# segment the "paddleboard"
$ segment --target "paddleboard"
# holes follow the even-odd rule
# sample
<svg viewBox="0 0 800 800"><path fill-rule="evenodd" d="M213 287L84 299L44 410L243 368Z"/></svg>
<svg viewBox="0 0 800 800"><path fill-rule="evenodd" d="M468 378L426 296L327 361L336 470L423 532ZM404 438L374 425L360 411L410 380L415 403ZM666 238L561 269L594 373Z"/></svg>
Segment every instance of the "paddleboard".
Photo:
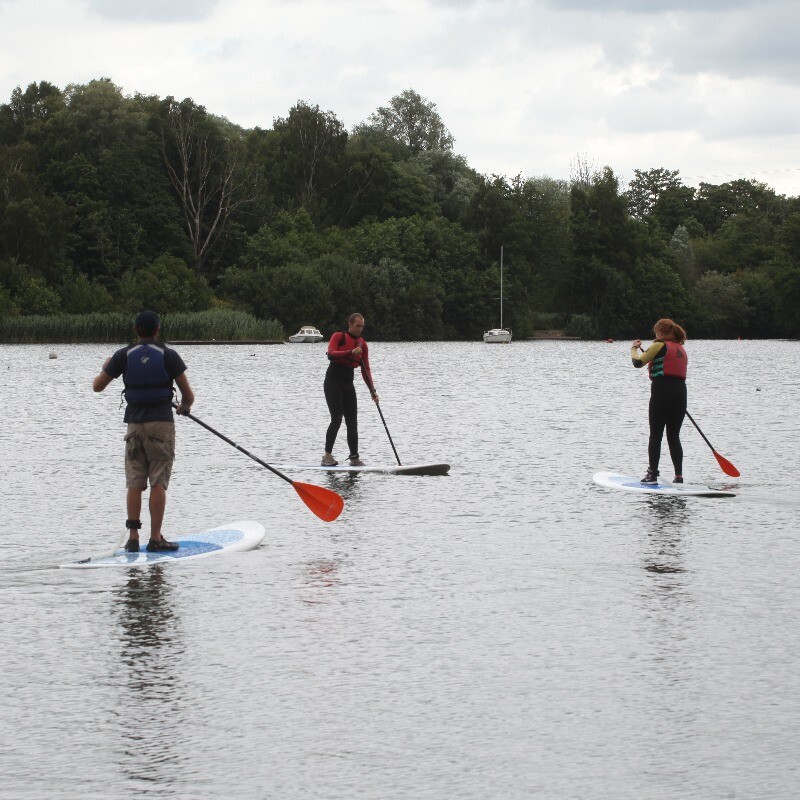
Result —
<svg viewBox="0 0 800 800"><path fill-rule="evenodd" d="M328 467L317 464L294 464L284 465L275 468L285 471L313 470L337 473L377 473L407 475L446 475L449 471L451 465L444 463L418 464L412 465L382 465L351 466L346 463L341 463L337 466Z"/></svg>
<svg viewBox="0 0 800 800"><path fill-rule="evenodd" d="M677 484L662 482L654 484L644 484L639 479L610 472L598 472L593 477L594 482L601 486L608 488L620 489L626 491L673 496L729 497L736 496L734 492L716 489L702 485Z"/></svg>
<svg viewBox="0 0 800 800"><path fill-rule="evenodd" d="M121 548L111 555L96 556L61 564L60 568L73 569L146 566L150 564L180 562L219 554L250 550L258 546L265 537L265 529L261 524L251 521L237 521L202 532L167 538L180 544L179 550L166 552L146 552L146 542L142 541L140 553L129 553Z"/></svg>

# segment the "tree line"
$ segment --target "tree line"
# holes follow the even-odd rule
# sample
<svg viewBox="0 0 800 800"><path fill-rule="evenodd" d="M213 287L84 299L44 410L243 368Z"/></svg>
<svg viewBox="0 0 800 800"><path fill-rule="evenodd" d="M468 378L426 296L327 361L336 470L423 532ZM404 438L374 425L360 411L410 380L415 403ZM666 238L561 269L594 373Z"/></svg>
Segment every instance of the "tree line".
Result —
<svg viewBox="0 0 800 800"><path fill-rule="evenodd" d="M454 139L433 104L409 88L349 131L333 112L302 100L266 128L243 129L188 99L124 94L111 80L101 79L61 89L45 81L16 89L0 109L0 317L70 314L132 313L146 306L167 314L222 308L278 322L289 333L308 323L330 333L353 309L365 313L373 339L475 339L499 322L499 255L504 251L504 319L520 339L543 327L562 327L585 338L645 336L657 317L673 316L696 337L796 337L800 328L800 198L783 196L754 179L687 187L674 169L639 169L626 187L609 167L596 171L579 162L570 181L478 174L454 148Z"/></svg>

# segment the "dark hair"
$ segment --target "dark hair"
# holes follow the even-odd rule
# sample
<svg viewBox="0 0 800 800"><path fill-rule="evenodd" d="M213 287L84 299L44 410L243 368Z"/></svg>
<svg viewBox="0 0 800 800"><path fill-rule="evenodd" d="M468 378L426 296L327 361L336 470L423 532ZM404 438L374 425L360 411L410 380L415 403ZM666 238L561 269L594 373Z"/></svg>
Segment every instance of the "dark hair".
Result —
<svg viewBox="0 0 800 800"><path fill-rule="evenodd" d="M153 336L156 331L160 329L161 323L157 314L152 311L146 310L139 313L135 319L134 328L138 336L146 337Z"/></svg>
<svg viewBox="0 0 800 800"><path fill-rule="evenodd" d="M363 315L358 312L354 312L356 313L351 314L349 318L348 319L348 327L354 323L356 319L360 318L364 319Z"/></svg>
<svg viewBox="0 0 800 800"><path fill-rule="evenodd" d="M679 325L672 320L667 318L662 318L656 322L653 329L656 339L662 340L666 337L680 344L684 344L687 337L685 330Z"/></svg>

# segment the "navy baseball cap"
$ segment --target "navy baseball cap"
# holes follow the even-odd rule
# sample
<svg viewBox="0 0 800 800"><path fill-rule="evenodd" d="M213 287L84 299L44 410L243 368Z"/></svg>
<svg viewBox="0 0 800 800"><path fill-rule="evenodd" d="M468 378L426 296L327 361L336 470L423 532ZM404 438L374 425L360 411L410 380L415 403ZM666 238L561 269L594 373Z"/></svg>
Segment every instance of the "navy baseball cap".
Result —
<svg viewBox="0 0 800 800"><path fill-rule="evenodd" d="M161 324L158 316L154 311L145 310L138 314L135 321L135 329L142 335L152 334L159 329Z"/></svg>

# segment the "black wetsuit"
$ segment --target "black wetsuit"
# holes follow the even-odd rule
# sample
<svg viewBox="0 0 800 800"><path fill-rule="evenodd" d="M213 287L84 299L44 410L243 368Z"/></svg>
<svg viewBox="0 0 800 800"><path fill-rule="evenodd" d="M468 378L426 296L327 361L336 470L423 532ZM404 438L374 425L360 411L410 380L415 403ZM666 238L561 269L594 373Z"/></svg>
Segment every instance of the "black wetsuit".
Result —
<svg viewBox="0 0 800 800"><path fill-rule="evenodd" d="M326 433L325 452L331 454L343 419L347 428L347 439L351 458L359 458L359 449L357 419L357 398L354 383L355 369L360 368L365 382L373 396L375 392L370 369L367 343L362 337L354 338L346 330L332 335L327 352L330 363L326 372L323 386L325 398L330 412L331 420ZM352 350L359 346L362 351L361 356L352 356Z"/></svg>
<svg viewBox="0 0 800 800"><path fill-rule="evenodd" d="M667 372L677 370L685 376L686 366L686 354L682 346L671 343L674 350L669 354L666 343L658 340L639 357L632 355L633 365L639 367L649 364L651 383L651 392L648 414L650 431L648 445L648 458L650 468L657 474L660 460L662 441L665 430L670 454L676 476L682 476L683 450L680 438L680 432L687 408L687 391L685 377L665 374L665 367Z"/></svg>
<svg viewBox="0 0 800 800"><path fill-rule="evenodd" d="M648 458L650 467L657 472L660 460L662 439L665 429L670 456L677 476L682 475L683 451L680 436L680 432L687 408L687 397L686 380L674 377L662 376L652 381L648 415L650 430L648 446Z"/></svg>
<svg viewBox="0 0 800 800"><path fill-rule="evenodd" d="M347 440L351 455L358 458L357 398L354 383L354 369L332 363L327 368L323 386L325 398L330 412L331 420L326 432L325 451L331 454L343 419L345 420L347 431Z"/></svg>

